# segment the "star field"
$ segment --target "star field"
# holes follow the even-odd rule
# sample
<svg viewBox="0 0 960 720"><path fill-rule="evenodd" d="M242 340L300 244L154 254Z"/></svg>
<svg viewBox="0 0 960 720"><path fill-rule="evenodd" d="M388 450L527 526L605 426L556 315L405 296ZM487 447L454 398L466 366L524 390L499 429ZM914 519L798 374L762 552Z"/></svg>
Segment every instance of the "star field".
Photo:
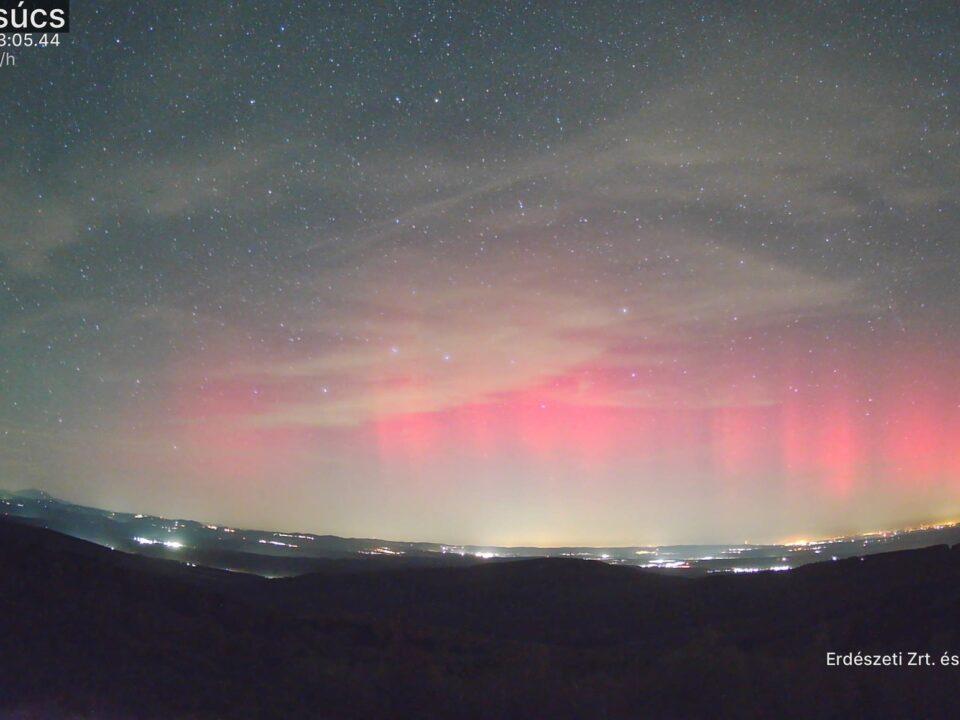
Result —
<svg viewBox="0 0 960 720"><path fill-rule="evenodd" d="M958 58L960 15L954 3L573 3L338 3L251 2L77 3L60 48L33 49L0 73L5 103L0 132L0 464L7 487L40 487L79 502L229 524L456 543L613 544L712 542L859 531L960 514L960 304Z"/></svg>

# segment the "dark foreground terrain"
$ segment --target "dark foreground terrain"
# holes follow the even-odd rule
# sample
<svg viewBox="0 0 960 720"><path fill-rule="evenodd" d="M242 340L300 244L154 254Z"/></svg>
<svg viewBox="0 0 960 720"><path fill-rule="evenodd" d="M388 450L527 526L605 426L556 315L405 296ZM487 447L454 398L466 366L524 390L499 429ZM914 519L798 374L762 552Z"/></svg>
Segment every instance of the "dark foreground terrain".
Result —
<svg viewBox="0 0 960 720"><path fill-rule="evenodd" d="M675 577L581 560L541 559L457 567L388 567L359 573L347 563L292 579L272 580L129 555L12 521L0 521L0 717L9 718L816 718L954 718L960 697L960 666L940 667L942 653L960 654L960 548L936 547L812 565L784 573ZM933 667L826 667L828 651L875 653L929 653Z"/></svg>

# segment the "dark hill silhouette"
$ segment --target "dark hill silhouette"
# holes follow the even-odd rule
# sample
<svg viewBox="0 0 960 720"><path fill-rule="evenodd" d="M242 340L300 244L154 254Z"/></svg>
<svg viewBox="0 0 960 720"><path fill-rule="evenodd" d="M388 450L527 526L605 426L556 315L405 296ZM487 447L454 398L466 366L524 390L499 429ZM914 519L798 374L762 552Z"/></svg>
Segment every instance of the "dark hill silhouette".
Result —
<svg viewBox="0 0 960 720"><path fill-rule="evenodd" d="M373 538L347 538L330 535L220 526L183 518L166 518L74 504L39 490L6 491L0 488L0 515L126 552L272 577L287 577L316 572L375 572L403 567L440 567L477 565L490 559L571 558L602 560L611 564L639 566L674 574L697 575L790 567L852 557L960 543L960 524L944 523L807 542L799 545L672 545L624 547L537 547L453 546L429 542L397 541Z"/></svg>
<svg viewBox="0 0 960 720"><path fill-rule="evenodd" d="M0 708L19 717L190 718L634 718L951 717L960 695L960 667L827 668L826 652L899 652L960 653L960 549L943 546L808 566L789 572L685 578L581 560L545 559L442 568L388 568L359 573L340 565L294 579L272 580L124 554L27 525L0 520Z"/></svg>

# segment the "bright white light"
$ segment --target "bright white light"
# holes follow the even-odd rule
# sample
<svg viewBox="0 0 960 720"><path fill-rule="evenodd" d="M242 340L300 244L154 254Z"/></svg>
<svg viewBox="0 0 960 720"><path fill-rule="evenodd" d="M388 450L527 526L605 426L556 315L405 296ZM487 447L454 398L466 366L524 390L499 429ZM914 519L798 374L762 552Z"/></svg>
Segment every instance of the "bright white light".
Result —
<svg viewBox="0 0 960 720"><path fill-rule="evenodd" d="M299 546L295 544L281 542L279 541L270 541L261 539L257 541L260 544L268 544L276 546L295 548L298 548Z"/></svg>
<svg viewBox="0 0 960 720"><path fill-rule="evenodd" d="M640 565L640 567L647 568L683 569L689 568L689 564L687 562L680 560L665 560L659 558L648 563Z"/></svg>
<svg viewBox="0 0 960 720"><path fill-rule="evenodd" d="M755 573L765 571L781 572L792 569L791 567L786 565L780 565L778 566L774 566L767 568L750 567L742 568L732 568L731 571L736 574L745 573Z"/></svg>
<svg viewBox="0 0 960 720"><path fill-rule="evenodd" d="M403 555L404 551L393 550L387 547L383 546L359 551L359 554L370 555Z"/></svg>
<svg viewBox="0 0 960 720"><path fill-rule="evenodd" d="M152 545L161 544L168 548L177 550L182 548L183 544L177 541L159 541L137 536L133 538L136 543L143 545Z"/></svg>

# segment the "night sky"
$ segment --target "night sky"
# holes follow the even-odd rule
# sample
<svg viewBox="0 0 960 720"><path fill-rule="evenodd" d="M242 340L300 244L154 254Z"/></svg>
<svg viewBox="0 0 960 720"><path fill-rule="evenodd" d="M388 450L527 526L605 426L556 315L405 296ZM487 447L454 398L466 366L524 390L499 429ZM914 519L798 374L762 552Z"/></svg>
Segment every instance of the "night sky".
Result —
<svg viewBox="0 0 960 720"><path fill-rule="evenodd" d="M766 540L892 527L960 514L960 110L960 12L952 2L542 2L484 3L75 2L62 46L17 51L17 66L0 69L0 486L41 488L85 504L246 526L458 543L607 544Z"/></svg>

